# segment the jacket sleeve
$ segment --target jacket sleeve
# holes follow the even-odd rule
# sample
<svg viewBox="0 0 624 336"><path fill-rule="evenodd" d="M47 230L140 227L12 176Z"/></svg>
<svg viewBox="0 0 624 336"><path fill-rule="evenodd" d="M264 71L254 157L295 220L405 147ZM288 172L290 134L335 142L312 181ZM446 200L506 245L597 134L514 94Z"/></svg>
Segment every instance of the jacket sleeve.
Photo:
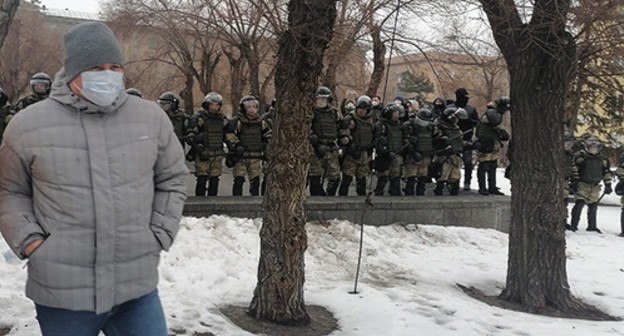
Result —
<svg viewBox="0 0 624 336"><path fill-rule="evenodd" d="M172 244L179 228L179 223L186 198L186 179L188 174L188 170L185 164L184 151L174 132L172 125L163 112L160 124L161 125L159 137L158 156L154 168L154 185L155 189L150 226L164 250L168 250Z"/></svg>
<svg viewBox="0 0 624 336"><path fill-rule="evenodd" d="M12 146L13 140L12 135L8 135L0 149L0 230L6 242L16 255L20 258L25 258L23 252L26 245L33 240L40 238L44 238L46 234L42 228L37 222L34 214L32 194L32 180L28 163L22 158L18 154Z"/></svg>

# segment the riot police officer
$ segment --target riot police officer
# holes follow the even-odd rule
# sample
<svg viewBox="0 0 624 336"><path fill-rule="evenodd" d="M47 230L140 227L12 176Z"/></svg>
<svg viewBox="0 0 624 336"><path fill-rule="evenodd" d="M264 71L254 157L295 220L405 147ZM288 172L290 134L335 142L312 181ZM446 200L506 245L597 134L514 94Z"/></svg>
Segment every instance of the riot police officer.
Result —
<svg viewBox="0 0 624 336"><path fill-rule="evenodd" d="M458 121L458 125L462 131L464 141L471 142L474 134L474 129L477 125L479 121L479 116L475 107L474 107L468 103L470 98L468 91L464 88L458 88L455 92L456 99L454 103L451 107L463 108L468 115L467 119ZM469 192L472 178L472 172L474 167L473 162L473 151L472 147L468 147L462 152L462 156L464 163L464 190Z"/></svg>
<svg viewBox="0 0 624 336"><path fill-rule="evenodd" d="M13 109L16 113L32 104L36 103L42 100L47 98L50 92L52 82L50 78L47 74L43 72L39 72L32 76L30 80L30 85L32 92L27 96L19 100L15 105Z"/></svg>
<svg viewBox="0 0 624 336"><path fill-rule="evenodd" d="M609 195L612 191L611 182L612 178L608 161L602 156L601 151L602 146L600 140L594 137L590 137L584 141L584 148L575 154L570 185L570 189L574 191L576 201L571 213L571 219L570 230L575 231L577 230L582 210L586 203L588 207L587 216L588 222L587 231L602 233L597 226L597 208L601 190L600 181L605 185L604 193Z"/></svg>
<svg viewBox="0 0 624 336"><path fill-rule="evenodd" d="M417 111L413 117L402 125L403 142L406 146L404 153L403 177L406 182L405 189L405 195L425 195L428 176L428 169L434 149L434 140L439 139L442 135L440 131L433 121L431 110L424 108Z"/></svg>
<svg viewBox="0 0 624 336"><path fill-rule="evenodd" d="M475 147L477 151L477 159L479 163L477 171L477 175L479 186L479 194L484 195L505 195L497 188L496 175L496 170L498 166L498 160L500 152L504 142L510 139L508 132L500 126L502 122L503 116L509 109L510 104L508 96L496 99L494 103L490 103L487 110L481 117L476 129L477 142ZM487 179L487 188L486 185L486 177Z"/></svg>
<svg viewBox="0 0 624 336"><path fill-rule="evenodd" d="M312 126L310 138L310 143L312 147L312 154L310 157L310 166L308 176L311 196L334 196L339 186L340 180L339 146L346 146L349 141L348 136L343 135L339 140L338 133L338 128L342 118L338 110L331 105L333 99L331 90L324 86L319 86L316 92L316 106L313 112ZM327 188L324 187L323 179L327 180Z"/></svg>
<svg viewBox="0 0 624 336"><path fill-rule="evenodd" d="M375 168L377 172L377 183L373 193L376 195L383 195L386 184L389 182L388 194L392 196L400 196L401 173L403 162L402 154L405 147L403 144L403 137L400 118L405 112L404 106L393 103L388 103L385 108L382 117L375 127L375 147L376 153L375 164Z"/></svg>
<svg viewBox="0 0 624 336"><path fill-rule="evenodd" d="M437 172L435 172L436 184L434 191L434 195L443 195L444 187L448 185L450 195L458 195L459 189L459 181L461 177L461 170L463 162L461 154L466 146L462 136L462 132L457 124L459 119L464 119L468 117L465 110L452 107L444 110L436 122L436 125L444 136L439 138L435 143L436 153L432 161L436 167Z"/></svg>
<svg viewBox="0 0 624 336"><path fill-rule="evenodd" d="M162 109L166 112L173 125L174 131L179 140L183 147L184 147L185 125L189 122L187 121L188 115L184 111L180 109L180 97L176 94L170 91L168 91L161 94L158 99L158 103Z"/></svg>
<svg viewBox="0 0 624 336"><path fill-rule="evenodd" d="M188 119L187 134L186 141L192 147L187 155L187 159L195 162L195 174L197 178L195 192L195 196L217 196L219 183L223 168L222 167L225 153L224 148L225 134L227 123L227 118L222 112L223 100L222 96L216 92L210 92L204 98L201 105L202 109Z"/></svg>
<svg viewBox="0 0 624 336"><path fill-rule="evenodd" d="M272 134L270 123L263 119L259 113L259 102L253 95L247 95L240 100L238 114L228 124L226 132L226 144L228 148L228 157L225 165L233 167L233 172L234 180L232 194L235 196L241 196L246 174L248 176L250 185L249 191L252 196L258 196L260 192L260 177L263 168L262 163L269 149Z"/></svg>
<svg viewBox="0 0 624 336"><path fill-rule="evenodd" d="M370 173L370 154L373 148L374 125L371 117L372 101L370 97L363 95L356 100L355 107L355 113L349 115L344 118L341 125L341 130L347 130L347 135L350 140L344 150L342 162L342 178L338 194L342 196L348 195L348 191L355 175L356 182L356 194L362 196L366 196L366 188L367 178Z"/></svg>

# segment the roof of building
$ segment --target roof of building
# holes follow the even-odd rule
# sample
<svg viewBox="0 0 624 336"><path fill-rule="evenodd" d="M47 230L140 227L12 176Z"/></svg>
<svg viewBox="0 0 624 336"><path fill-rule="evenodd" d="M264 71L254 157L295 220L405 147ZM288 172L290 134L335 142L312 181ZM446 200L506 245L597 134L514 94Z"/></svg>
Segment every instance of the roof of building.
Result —
<svg viewBox="0 0 624 336"><path fill-rule="evenodd" d="M67 9L69 8L63 9L47 8L43 11L46 15L51 16L67 18L84 20L97 21L101 20L98 13L85 12L73 10Z"/></svg>

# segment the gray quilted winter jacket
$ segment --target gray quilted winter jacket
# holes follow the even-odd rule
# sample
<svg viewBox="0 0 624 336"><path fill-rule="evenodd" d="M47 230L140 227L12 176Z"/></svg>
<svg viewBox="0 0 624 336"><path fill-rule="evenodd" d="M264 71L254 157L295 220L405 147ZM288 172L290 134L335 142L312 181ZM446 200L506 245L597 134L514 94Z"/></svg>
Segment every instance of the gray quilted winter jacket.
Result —
<svg viewBox="0 0 624 336"><path fill-rule="evenodd" d="M188 174L181 145L166 114L155 103L122 93L109 108L99 107L71 93L61 70L54 80L50 97L18 113L8 126L0 150L0 231L15 254L21 255L26 244L37 237L46 237L44 243L29 257L26 295L35 302L45 306L102 313L117 305L149 293L157 287L159 254L170 247L177 233L185 199L185 180Z"/></svg>

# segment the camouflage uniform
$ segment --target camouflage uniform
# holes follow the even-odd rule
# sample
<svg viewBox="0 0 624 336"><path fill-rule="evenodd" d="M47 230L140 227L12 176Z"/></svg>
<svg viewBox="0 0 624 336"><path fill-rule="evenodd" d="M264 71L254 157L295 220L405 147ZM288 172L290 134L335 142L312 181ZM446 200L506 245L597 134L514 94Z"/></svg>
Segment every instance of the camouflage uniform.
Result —
<svg viewBox="0 0 624 336"><path fill-rule="evenodd" d="M585 148L575 154L572 168L571 187L575 194L576 201L571 214L571 231L577 231L582 209L586 203L588 207L588 224L587 231L595 231L601 233L597 226L597 207L600 196L601 187L600 182L602 181L605 186L605 194L611 193L611 182L612 178L608 161L599 153L590 153Z"/></svg>
<svg viewBox="0 0 624 336"><path fill-rule="evenodd" d="M342 129L347 130L350 141L344 152L342 162L342 171L343 175L339 191L339 195L343 196L348 194L348 190L354 176L356 180L356 194L362 196L366 196L366 183L367 178L370 173L370 154L373 148L374 125L370 113L363 117L359 117L356 113L348 116L343 120Z"/></svg>
<svg viewBox="0 0 624 336"><path fill-rule="evenodd" d="M386 184L389 182L388 194L392 196L401 196L400 186L401 180L401 173L403 162L402 154L404 149L401 123L398 119L394 120L392 116L394 110L397 106L404 114L404 109L400 105L388 104L392 106L387 105L382 116L375 129L375 147L376 153L375 164L375 168L377 172L377 184L374 190L374 195L383 195Z"/></svg>
<svg viewBox="0 0 624 336"><path fill-rule="evenodd" d="M260 193L260 178L263 168L263 163L272 135L272 131L269 122L258 116L253 119L249 119L244 113L240 113L228 123L226 134L226 143L230 153L226 163L233 166L233 174L234 178L233 191L233 196L241 196L246 174L248 176L250 183L249 191L252 196L258 196Z"/></svg>
<svg viewBox="0 0 624 336"><path fill-rule="evenodd" d="M192 147L187 155L187 159L195 162L195 174L197 181L195 192L196 196L216 196L218 192L219 178L222 174L222 167L225 154L224 147L225 133L225 129L227 125L227 119L220 111L215 113L206 111L202 109L190 118L186 129L187 143ZM205 187L208 182L208 188Z"/></svg>
<svg viewBox="0 0 624 336"><path fill-rule="evenodd" d="M184 139L186 131L186 126L188 123L187 119L190 117L182 110L178 109L166 113L173 124L174 131L180 142L183 147L185 147Z"/></svg>
<svg viewBox="0 0 624 336"><path fill-rule="evenodd" d="M343 136L339 140L338 133L338 128L342 118L339 112L333 106L328 105L324 108L315 107L312 121L311 148L311 154L309 159L310 165L308 176L311 195L331 196L335 195L340 183L340 168L338 148L339 145L344 146L349 142L348 137ZM327 181L327 188L325 191L322 180L323 176Z"/></svg>
<svg viewBox="0 0 624 336"><path fill-rule="evenodd" d="M443 195L444 185L450 186L450 195L457 195L459 190L459 181L461 177L461 172L463 161L461 154L464 147L464 143L461 130L456 123L448 120L442 115L436 121L436 125L445 137L444 141L436 141L436 150L437 154L433 157L432 166L436 166L439 171L436 175L436 187L434 190L434 195Z"/></svg>
<svg viewBox="0 0 624 336"><path fill-rule="evenodd" d="M432 157L434 150L434 140L439 139L442 135L439 129L432 121L422 119L417 115L403 124L403 141L407 146L404 155L403 176L406 180L405 191L405 195L424 195L426 190L426 185L429 175L428 168L431 163Z"/></svg>
<svg viewBox="0 0 624 336"><path fill-rule="evenodd" d="M479 123L476 128L476 138L477 160L479 163L477 174L479 186L479 193L483 195L503 195L497 187L496 176L496 170L498 166L498 160L500 155L500 151L503 146L503 142L509 140L509 135L506 130L500 127L502 120L502 113L498 111L494 105L490 105L487 111L481 117ZM486 176L487 178L487 188L486 185Z"/></svg>
<svg viewBox="0 0 624 336"><path fill-rule="evenodd" d="M32 93L27 96L22 98L21 98L5 116L4 119L4 127L8 124L15 114L29 106L47 98L49 95L43 95Z"/></svg>

